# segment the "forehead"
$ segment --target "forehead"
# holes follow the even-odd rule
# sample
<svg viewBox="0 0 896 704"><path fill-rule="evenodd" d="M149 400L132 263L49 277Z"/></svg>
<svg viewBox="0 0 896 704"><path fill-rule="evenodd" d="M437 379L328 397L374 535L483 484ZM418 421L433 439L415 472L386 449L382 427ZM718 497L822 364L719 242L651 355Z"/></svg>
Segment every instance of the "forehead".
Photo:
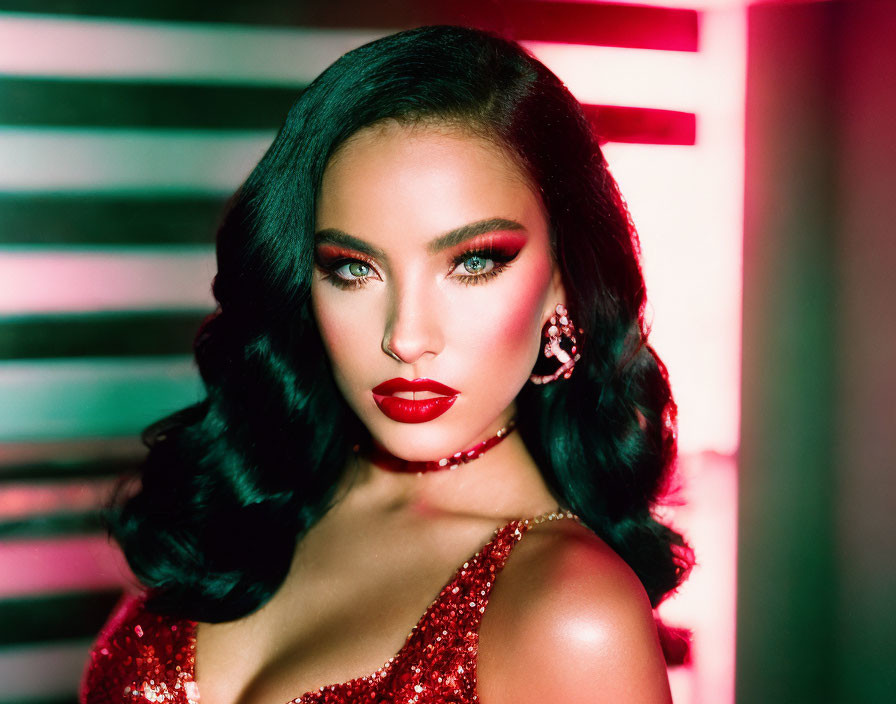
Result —
<svg viewBox="0 0 896 704"><path fill-rule="evenodd" d="M417 234L424 238L466 223L493 217L514 219L528 226L544 226L543 206L531 183L513 158L492 142L463 129L444 125L406 125L392 122L363 129L344 142L326 167L317 204L317 228L337 227L363 237L399 231L406 237Z"/></svg>
<svg viewBox="0 0 896 704"><path fill-rule="evenodd" d="M427 153L466 151L469 156L491 162L493 167L505 173L507 177L518 179L528 186L528 178L524 175L524 171L505 148L472 127L461 124L436 121L403 122L387 119L359 130L338 146L327 164L326 171L330 176L346 166L346 161L354 165L366 158L410 158L415 155L422 156Z"/></svg>

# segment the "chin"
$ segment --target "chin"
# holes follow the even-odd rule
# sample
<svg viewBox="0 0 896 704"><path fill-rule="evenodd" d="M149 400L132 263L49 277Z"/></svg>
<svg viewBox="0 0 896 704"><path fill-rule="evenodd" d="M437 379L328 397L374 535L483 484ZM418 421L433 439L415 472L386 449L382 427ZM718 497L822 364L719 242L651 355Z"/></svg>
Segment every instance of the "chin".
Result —
<svg viewBox="0 0 896 704"><path fill-rule="evenodd" d="M406 427L382 432L371 432L373 439L391 454L398 458L412 462L437 460L451 455L471 443L444 428L423 429L421 424L408 424Z"/></svg>
<svg viewBox="0 0 896 704"><path fill-rule="evenodd" d="M366 426L376 442L395 457L412 462L437 460L448 457L457 452L467 449L497 430L506 414L496 411L492 414L484 414L484 420L473 420L468 413L460 413L456 419L445 418L425 423L399 423L385 418L376 420Z"/></svg>

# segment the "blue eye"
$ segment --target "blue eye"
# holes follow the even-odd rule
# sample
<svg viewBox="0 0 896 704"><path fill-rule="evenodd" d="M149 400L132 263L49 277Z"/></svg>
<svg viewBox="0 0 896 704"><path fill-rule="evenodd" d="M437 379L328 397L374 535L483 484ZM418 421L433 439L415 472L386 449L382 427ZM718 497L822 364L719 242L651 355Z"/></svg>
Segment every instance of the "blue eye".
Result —
<svg viewBox="0 0 896 704"><path fill-rule="evenodd" d="M454 271L458 272L455 278L465 285L471 285L484 283L503 272L519 254L519 247L511 251L500 248L492 247L465 252L454 259Z"/></svg>
<svg viewBox="0 0 896 704"><path fill-rule="evenodd" d="M468 273L477 275L490 271L494 268L495 262L491 259L477 254L468 257L463 261L464 268ZM492 266L488 266L490 262Z"/></svg>
<svg viewBox="0 0 896 704"><path fill-rule="evenodd" d="M484 283L503 272L519 254L520 248L506 251L500 248L488 248L467 251L454 258L451 272L454 279L465 285L471 285ZM372 280L381 280L373 266L365 261L343 257L331 262L319 257L317 264L323 270L325 279L335 286L345 289L354 289L362 287Z"/></svg>

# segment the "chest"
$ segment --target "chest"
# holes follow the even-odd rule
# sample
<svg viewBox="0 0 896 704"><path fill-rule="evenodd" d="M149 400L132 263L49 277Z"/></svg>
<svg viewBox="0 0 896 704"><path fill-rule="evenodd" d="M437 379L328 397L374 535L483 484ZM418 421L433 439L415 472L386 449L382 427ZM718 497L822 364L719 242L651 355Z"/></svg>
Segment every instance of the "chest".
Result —
<svg viewBox="0 0 896 704"><path fill-rule="evenodd" d="M396 701L396 692L406 688L409 701L467 701L461 697L475 692L475 664L479 621L484 611L493 572L479 553L462 562L452 576L436 561L416 560L416 569L380 569L374 556L352 562L354 570L305 570L299 588L284 590L257 613L233 622L218 624L197 623L194 629L195 678L204 704L284 704L291 701L378 701L381 694L387 701ZM423 691L429 692L435 698L419 699ZM341 698L350 690L352 699Z"/></svg>
<svg viewBox="0 0 896 704"><path fill-rule="evenodd" d="M216 704L283 704L322 686L354 680L377 672L402 649L431 602L421 602L419 592L408 590L404 602L393 598L402 594L402 585L396 584L387 596L382 597L366 585L358 585L354 600L331 594L316 600L310 597L294 610L282 613L277 610L266 612L263 617L222 624L199 623L194 626L194 676L204 701Z"/></svg>

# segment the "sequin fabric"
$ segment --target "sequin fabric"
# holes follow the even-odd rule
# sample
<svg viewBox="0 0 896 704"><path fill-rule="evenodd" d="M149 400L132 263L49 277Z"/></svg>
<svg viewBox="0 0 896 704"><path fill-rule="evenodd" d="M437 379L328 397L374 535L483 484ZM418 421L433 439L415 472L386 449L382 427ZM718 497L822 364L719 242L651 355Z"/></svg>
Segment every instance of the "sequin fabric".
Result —
<svg viewBox="0 0 896 704"><path fill-rule="evenodd" d="M458 568L409 634L403 647L376 672L344 682L325 686L298 696L285 704L352 704L356 703L463 704L478 702L476 687L476 663L480 621L485 610L494 581L513 548L531 526L544 520L547 516L532 519L516 520L495 531L494 537ZM200 694L194 678L196 623L153 614L143 609L144 594L123 598L101 632L91 652L80 688L79 704L116 704L129 703L200 704ZM550 520L575 516L567 512L551 514Z"/></svg>
<svg viewBox="0 0 896 704"><path fill-rule="evenodd" d="M150 613L143 608L145 594L127 596L122 599L105 625L91 651L79 693L79 702L89 704L110 704L158 702L168 704L198 704L199 696L196 684L193 680L194 652L191 631L192 623Z"/></svg>

